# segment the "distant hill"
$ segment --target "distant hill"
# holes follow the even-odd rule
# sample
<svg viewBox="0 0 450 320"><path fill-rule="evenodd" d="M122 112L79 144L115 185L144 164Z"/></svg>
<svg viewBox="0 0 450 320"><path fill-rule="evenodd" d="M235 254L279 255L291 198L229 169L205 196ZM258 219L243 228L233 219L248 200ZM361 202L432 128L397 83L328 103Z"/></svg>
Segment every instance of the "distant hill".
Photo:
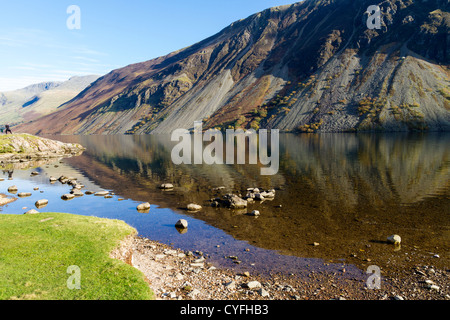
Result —
<svg viewBox="0 0 450 320"><path fill-rule="evenodd" d="M100 76L90 75L88 76L75 76L64 82L46 82L28 86L22 89L6 92L0 92L0 124L9 124L13 125L18 123L27 122L56 111L58 107L72 99L87 87Z"/></svg>
<svg viewBox="0 0 450 320"><path fill-rule="evenodd" d="M304 132L381 131L450 131L450 125L450 38L450 5L448 0L308 0L294 4L271 8L234 23L212 37L166 56L115 70L99 79L60 110L37 121L20 126L19 130L32 133L72 133L76 134L105 133L164 133L179 128L192 128L195 120L204 120L204 128L276 128L286 131ZM369 30L367 7L378 4L382 12L381 30Z"/></svg>

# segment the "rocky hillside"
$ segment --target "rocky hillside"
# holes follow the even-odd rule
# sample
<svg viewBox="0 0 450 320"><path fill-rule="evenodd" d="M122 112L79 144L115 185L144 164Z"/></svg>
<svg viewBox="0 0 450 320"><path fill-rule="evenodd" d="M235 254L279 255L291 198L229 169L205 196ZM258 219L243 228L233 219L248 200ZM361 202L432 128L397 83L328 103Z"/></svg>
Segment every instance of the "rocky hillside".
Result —
<svg viewBox="0 0 450 320"><path fill-rule="evenodd" d="M195 45L156 59L115 70L101 78L71 101L64 109L31 123L21 126L19 130L32 133L166 133L178 128L192 128L194 121L204 120L204 127L229 128L277 128L285 131L308 132L330 132L375 130L398 131L419 130L450 131L449 25L450 26L449 0L308 0L294 4L271 8L234 23L217 34ZM378 3L382 11L381 30L367 28L367 7Z"/></svg>
<svg viewBox="0 0 450 320"><path fill-rule="evenodd" d="M64 82L46 82L32 85L22 89L6 92L0 92L0 123L5 124L5 123L14 124L31 121L56 111L61 105L67 102L76 96L100 76L90 75L92 76L75 76Z"/></svg>
<svg viewBox="0 0 450 320"><path fill-rule="evenodd" d="M12 162L21 162L31 160L51 158L57 158L66 156L79 154L85 150L80 144L72 143L65 143L58 141L35 136L28 134L14 134L10 135L0 135L0 163L2 164Z"/></svg>

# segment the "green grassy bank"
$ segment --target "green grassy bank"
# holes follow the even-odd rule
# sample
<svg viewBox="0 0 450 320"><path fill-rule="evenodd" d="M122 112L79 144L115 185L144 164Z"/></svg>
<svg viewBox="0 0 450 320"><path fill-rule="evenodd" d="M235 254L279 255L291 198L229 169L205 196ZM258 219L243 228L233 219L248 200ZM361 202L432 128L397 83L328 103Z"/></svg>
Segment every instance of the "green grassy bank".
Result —
<svg viewBox="0 0 450 320"><path fill-rule="evenodd" d="M0 300L11 299L66 300L134 300L153 299L153 294L145 281L142 273L136 269L120 261L109 257L110 252L117 247L120 241L129 235L135 234L136 230L122 221L112 220L58 213L42 213L34 215L0 215ZM75 266L79 268L75 272L68 267ZM79 283L80 289L76 288Z"/></svg>

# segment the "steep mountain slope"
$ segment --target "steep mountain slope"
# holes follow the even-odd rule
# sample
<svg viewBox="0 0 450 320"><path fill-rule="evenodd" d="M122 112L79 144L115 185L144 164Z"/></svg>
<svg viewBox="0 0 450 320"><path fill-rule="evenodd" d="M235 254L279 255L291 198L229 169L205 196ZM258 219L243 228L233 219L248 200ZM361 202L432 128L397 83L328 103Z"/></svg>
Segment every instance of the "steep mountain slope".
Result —
<svg viewBox="0 0 450 320"><path fill-rule="evenodd" d="M322 131L384 130L395 131L418 130L450 130L449 45L450 7L448 0L359 0L308 0L299 3L268 9L232 24L214 36L192 46L156 59L115 70L101 78L78 96L62 110L34 122L21 126L20 130L33 133L164 133L179 128L192 128L194 121L204 120L204 127L233 128L277 128L287 131L317 132ZM382 28L371 30L367 27L367 7L378 3L382 11Z"/></svg>
<svg viewBox="0 0 450 320"><path fill-rule="evenodd" d="M62 104L66 103L77 95L100 76L91 75L89 76L73 77L64 82L48 82L32 85L22 89L0 93L0 123L9 123L13 124L30 121L53 112Z"/></svg>

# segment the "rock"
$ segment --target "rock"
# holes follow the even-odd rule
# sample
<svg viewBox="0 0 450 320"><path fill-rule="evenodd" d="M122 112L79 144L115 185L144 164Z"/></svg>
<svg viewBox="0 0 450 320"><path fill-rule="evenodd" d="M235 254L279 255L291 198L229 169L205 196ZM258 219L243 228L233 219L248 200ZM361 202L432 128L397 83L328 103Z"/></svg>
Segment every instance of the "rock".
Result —
<svg viewBox="0 0 450 320"><path fill-rule="evenodd" d="M224 287L229 290L235 290L236 288L236 282L234 281L230 281L232 282L228 282L224 284Z"/></svg>
<svg viewBox="0 0 450 320"><path fill-rule="evenodd" d="M401 238L400 236L395 234L396 235L392 235L387 238L387 242L393 244L400 244L401 242Z"/></svg>
<svg viewBox="0 0 450 320"><path fill-rule="evenodd" d="M35 171L32 171L34 172L31 172L31 175L35 176L33 175L39 175L39 172Z"/></svg>
<svg viewBox="0 0 450 320"><path fill-rule="evenodd" d="M180 219L175 225L175 227L183 229L187 229L188 227L188 222L184 219Z"/></svg>
<svg viewBox="0 0 450 320"><path fill-rule="evenodd" d="M260 212L257 210L253 210L252 212L247 215L254 216L260 216Z"/></svg>
<svg viewBox="0 0 450 320"><path fill-rule="evenodd" d="M392 298L395 300L404 300L404 298L402 296L398 295L397 295Z"/></svg>
<svg viewBox="0 0 450 320"><path fill-rule="evenodd" d="M42 199L37 201L36 200L35 205L38 209L39 208L45 207L48 203L48 200L46 199Z"/></svg>
<svg viewBox="0 0 450 320"><path fill-rule="evenodd" d="M269 292L267 292L264 288L260 288L257 292L259 293L261 297L268 297L270 296Z"/></svg>
<svg viewBox="0 0 450 320"><path fill-rule="evenodd" d="M103 196L103 197L110 194L109 193L108 191L100 191L98 192L97 192L93 195L98 196Z"/></svg>
<svg viewBox="0 0 450 320"><path fill-rule="evenodd" d="M25 214L39 214L39 212L37 210L33 209L30 210L24 213Z"/></svg>
<svg viewBox="0 0 450 320"><path fill-rule="evenodd" d="M190 211L200 211L202 208L203 207L197 204L192 203L187 205L187 210Z"/></svg>
<svg viewBox="0 0 450 320"><path fill-rule="evenodd" d="M160 187L160 189L165 189L163 190L172 189L174 188L173 184L167 183L163 184L161 184Z"/></svg>
<svg viewBox="0 0 450 320"><path fill-rule="evenodd" d="M75 198L75 195L71 194L65 194L61 196L61 199L64 200L71 200Z"/></svg>
<svg viewBox="0 0 450 320"><path fill-rule="evenodd" d="M17 186L13 185L14 186L10 186L8 189L8 192L11 193L16 193L18 190Z"/></svg>
<svg viewBox="0 0 450 320"><path fill-rule="evenodd" d="M255 193L255 200L262 201L266 198L260 193Z"/></svg>
<svg viewBox="0 0 450 320"><path fill-rule="evenodd" d="M95 193L92 191L85 191L86 196L87 195L91 195Z"/></svg>
<svg viewBox="0 0 450 320"><path fill-rule="evenodd" d="M73 189L70 193L77 197L85 196L83 195L85 194L78 189Z"/></svg>
<svg viewBox="0 0 450 320"><path fill-rule="evenodd" d="M140 211L142 211L149 210L151 206L151 204L147 202L148 203L142 203L137 206L137 210Z"/></svg>
<svg viewBox="0 0 450 320"><path fill-rule="evenodd" d="M190 266L193 267L198 268L202 268L204 267L204 263L191 263Z"/></svg>
<svg viewBox="0 0 450 320"><path fill-rule="evenodd" d="M260 282L256 281L251 281L246 284L246 286L248 289L252 289L261 288L262 286Z"/></svg>
<svg viewBox="0 0 450 320"><path fill-rule="evenodd" d="M39 189L39 187L37 187L33 188L34 191L38 191Z"/></svg>
<svg viewBox="0 0 450 320"><path fill-rule="evenodd" d="M242 209L247 208L248 202L240 197L236 195L232 194L228 194L226 195L225 195L223 200L221 200L222 204L226 207L233 209Z"/></svg>
<svg viewBox="0 0 450 320"><path fill-rule="evenodd" d="M32 194L28 192L20 192L22 193L18 193L17 196L22 198L23 197L30 197Z"/></svg>
<svg viewBox="0 0 450 320"><path fill-rule="evenodd" d="M313 242L312 246L313 245L314 246L318 246L321 244L317 242Z"/></svg>
<svg viewBox="0 0 450 320"><path fill-rule="evenodd" d="M49 178L50 183L51 182L56 182L58 179L52 176Z"/></svg>

